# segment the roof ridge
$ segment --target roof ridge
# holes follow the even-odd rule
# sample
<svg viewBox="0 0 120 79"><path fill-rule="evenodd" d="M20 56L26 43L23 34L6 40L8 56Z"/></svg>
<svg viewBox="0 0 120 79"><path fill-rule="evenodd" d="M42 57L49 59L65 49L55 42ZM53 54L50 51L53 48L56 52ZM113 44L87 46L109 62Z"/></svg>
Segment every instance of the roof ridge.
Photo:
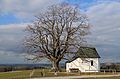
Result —
<svg viewBox="0 0 120 79"><path fill-rule="evenodd" d="M93 58L100 58L100 57L95 47L80 47L78 51L77 51L79 56L81 57L90 58L90 57Z"/></svg>

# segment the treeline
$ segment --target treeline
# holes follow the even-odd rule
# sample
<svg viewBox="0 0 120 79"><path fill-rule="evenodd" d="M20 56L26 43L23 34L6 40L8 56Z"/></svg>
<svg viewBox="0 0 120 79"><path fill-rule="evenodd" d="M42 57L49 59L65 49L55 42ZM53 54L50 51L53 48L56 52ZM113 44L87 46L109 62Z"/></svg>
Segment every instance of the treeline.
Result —
<svg viewBox="0 0 120 79"><path fill-rule="evenodd" d="M104 70L108 72L113 71L120 72L120 63L102 63L101 66L101 71L105 71Z"/></svg>
<svg viewBox="0 0 120 79"><path fill-rule="evenodd" d="M6 72L13 71L22 70L26 70L39 69L43 69L44 68L45 69L47 67L36 67L24 66L0 66L0 72Z"/></svg>

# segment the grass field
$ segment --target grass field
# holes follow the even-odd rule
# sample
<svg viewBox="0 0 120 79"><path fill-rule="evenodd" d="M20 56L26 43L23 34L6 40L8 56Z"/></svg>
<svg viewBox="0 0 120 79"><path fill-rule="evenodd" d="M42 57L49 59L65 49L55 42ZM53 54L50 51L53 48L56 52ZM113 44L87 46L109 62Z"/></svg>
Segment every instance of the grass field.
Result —
<svg viewBox="0 0 120 79"><path fill-rule="evenodd" d="M18 71L14 72L1 72L0 75L0 79L21 79L28 78L30 73L30 71Z"/></svg>
<svg viewBox="0 0 120 79"><path fill-rule="evenodd" d="M20 71L6 72L0 72L0 79L21 79L30 78L30 74L32 78L43 77L49 77L56 76L56 75L55 76L53 72L49 72L51 71L48 69L38 69L36 70L26 70ZM96 75L94 74L98 75L105 74L101 72L102 73L68 73L70 74L63 72L59 72L58 74L57 72L57 76L70 76L74 75L72 76L85 75L94 75L92 74ZM120 78L115 77L113 78L94 78L97 79L120 79ZM114 74L112 73L105 73L108 74ZM90 79L94 79L92 78L87 78Z"/></svg>

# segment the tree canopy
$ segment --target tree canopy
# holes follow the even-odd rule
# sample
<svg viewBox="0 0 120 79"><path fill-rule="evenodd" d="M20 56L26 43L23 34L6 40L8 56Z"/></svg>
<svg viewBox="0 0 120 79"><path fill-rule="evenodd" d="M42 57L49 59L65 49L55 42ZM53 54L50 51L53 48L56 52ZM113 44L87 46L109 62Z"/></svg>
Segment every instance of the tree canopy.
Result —
<svg viewBox="0 0 120 79"><path fill-rule="evenodd" d="M62 59L66 57L65 55L73 49L73 48L76 49L80 48L81 44L82 46L85 41L83 37L89 34L89 30L90 26L89 27L88 19L85 14L83 14L81 13L79 8L75 6L68 4L61 4L57 5L53 5L48 8L47 11L43 12L36 16L36 20L33 23L33 24L27 26L26 31L27 31L29 35L25 40L25 44L27 51L28 54L33 55L32 57L33 57L32 59L38 60L42 58L46 58L50 60L53 66L54 71L55 70L59 70L59 63Z"/></svg>

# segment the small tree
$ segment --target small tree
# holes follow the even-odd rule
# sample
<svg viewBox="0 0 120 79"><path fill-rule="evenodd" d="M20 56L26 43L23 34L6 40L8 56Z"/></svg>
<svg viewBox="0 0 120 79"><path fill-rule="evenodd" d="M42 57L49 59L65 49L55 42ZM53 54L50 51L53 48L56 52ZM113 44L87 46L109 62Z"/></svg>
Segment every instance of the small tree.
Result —
<svg viewBox="0 0 120 79"><path fill-rule="evenodd" d="M56 71L60 70L59 66L59 62L67 56L65 56L69 51L70 53L70 49L73 48L78 49L82 44L85 41L83 37L89 33L89 25L87 17L85 15L81 14L79 8L75 6L67 4L60 4L58 5L54 5L50 7L49 7L47 11L43 13L41 13L37 16L35 21L33 24L29 25L28 26L26 30L27 30L29 35L25 40L25 45L27 48L27 53L33 56L29 56L33 58L30 59L33 59L38 60L42 58L46 58L51 61L52 65L52 69L56 70Z"/></svg>

